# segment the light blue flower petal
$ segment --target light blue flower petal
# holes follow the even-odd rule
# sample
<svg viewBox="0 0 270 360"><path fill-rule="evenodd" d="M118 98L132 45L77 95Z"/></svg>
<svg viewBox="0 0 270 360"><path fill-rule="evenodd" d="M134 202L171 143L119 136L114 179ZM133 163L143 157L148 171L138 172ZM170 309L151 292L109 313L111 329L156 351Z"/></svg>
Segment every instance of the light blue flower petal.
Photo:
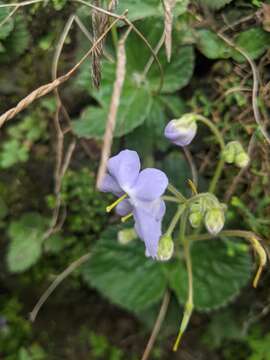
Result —
<svg viewBox="0 0 270 360"><path fill-rule="evenodd" d="M107 174L105 174L105 175L100 186L99 185L99 190L103 192L112 192L114 195L119 196L123 195L124 193L124 192L116 181L111 175Z"/></svg>
<svg viewBox="0 0 270 360"><path fill-rule="evenodd" d="M132 205L131 205L129 200L127 199L125 199L119 203L116 207L116 213L121 216L125 216L131 213L133 209Z"/></svg>
<svg viewBox="0 0 270 360"><path fill-rule="evenodd" d="M147 212L141 208L135 208L133 213L135 221L135 229L139 237L144 241L146 248L147 252L152 258L156 258L158 249L158 244L162 233L161 230L161 221L157 221L153 215Z"/></svg>
<svg viewBox="0 0 270 360"><path fill-rule="evenodd" d="M140 200L145 201L152 201L158 198L163 194L166 189L168 185L168 179L165 173L157 169L152 168L148 168L141 171L139 175L136 183L132 189L132 195Z"/></svg>
<svg viewBox="0 0 270 360"><path fill-rule="evenodd" d="M139 174L140 168L140 160L137 152L129 150L123 150L117 155L109 159L108 164L108 170L111 175L116 179L120 186L127 194L136 182Z"/></svg>

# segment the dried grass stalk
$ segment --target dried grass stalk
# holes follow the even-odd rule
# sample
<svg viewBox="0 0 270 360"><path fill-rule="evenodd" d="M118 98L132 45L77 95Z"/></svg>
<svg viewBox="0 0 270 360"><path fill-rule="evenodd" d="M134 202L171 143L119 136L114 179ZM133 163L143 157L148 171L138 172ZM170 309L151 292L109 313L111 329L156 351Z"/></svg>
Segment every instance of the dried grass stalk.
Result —
<svg viewBox="0 0 270 360"><path fill-rule="evenodd" d="M125 34L118 44L117 55L116 80L115 79L111 101L109 110L103 144L101 157L101 161L98 172L97 181L97 188L101 187L100 186L106 171L107 163L111 153L111 149L113 138L114 131L116 123L118 107L119 107L120 99L125 77L126 69L126 61L125 42L127 37L131 30L131 26Z"/></svg>
<svg viewBox="0 0 270 360"><path fill-rule="evenodd" d="M20 112L26 108L33 102L37 99L44 96L48 94L59 86L66 81L71 78L78 69L82 63L86 60L96 47L103 39L110 30L116 23L121 17L120 15L119 18L115 19L109 26L106 30L94 44L91 48L73 68L66 74L59 77L50 83L44 85L35 90L23 99L14 107L10 109L0 116L0 129L5 122L11 119L15 116Z"/></svg>
<svg viewBox="0 0 270 360"><path fill-rule="evenodd" d="M165 42L165 46L166 54L168 62L170 62L172 50L172 38L173 18L173 10L175 6L176 0L165 0L163 1L164 11L164 22Z"/></svg>

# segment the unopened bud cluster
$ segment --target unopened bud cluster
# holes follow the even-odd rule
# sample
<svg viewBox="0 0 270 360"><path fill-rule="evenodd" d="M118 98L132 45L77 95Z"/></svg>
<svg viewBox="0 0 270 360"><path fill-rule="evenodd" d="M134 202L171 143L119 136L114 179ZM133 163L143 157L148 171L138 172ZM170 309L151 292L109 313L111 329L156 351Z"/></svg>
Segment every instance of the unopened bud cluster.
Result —
<svg viewBox="0 0 270 360"><path fill-rule="evenodd" d="M216 197L211 194L210 193L208 197L206 193L205 196L200 198L190 205L189 221L192 227L197 228L204 222L208 232L214 235L218 234L222 229L224 225L225 221L225 215L226 205L220 203Z"/></svg>
<svg viewBox="0 0 270 360"><path fill-rule="evenodd" d="M227 143L223 152L223 155L224 161L230 164L235 164L237 167L242 168L247 166L250 160L249 156L241 144L237 141L232 141L228 143Z"/></svg>

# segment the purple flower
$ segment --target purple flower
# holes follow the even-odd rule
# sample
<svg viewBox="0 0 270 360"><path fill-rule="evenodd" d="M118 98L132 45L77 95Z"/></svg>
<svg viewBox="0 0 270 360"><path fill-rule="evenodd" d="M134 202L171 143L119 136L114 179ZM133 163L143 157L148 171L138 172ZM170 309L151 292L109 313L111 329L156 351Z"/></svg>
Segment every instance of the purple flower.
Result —
<svg viewBox="0 0 270 360"><path fill-rule="evenodd" d="M183 147L189 145L195 136L197 131L197 127L196 120L194 116L194 114L185 114L179 119L170 121L165 128L164 134L166 138L170 140L173 143L179 146Z"/></svg>
<svg viewBox="0 0 270 360"><path fill-rule="evenodd" d="M117 155L109 159L107 167L108 171L103 180L100 190L106 192L111 192L121 198L108 208L109 212L116 205L116 212L122 216L126 216L132 213L135 221L135 229L139 237L145 242L146 250L146 255L156 259L157 253L158 243L162 233L161 228L162 219L165 213L165 204L161 197L168 185L168 180L166 175L160 170L152 168L148 168L140 171L141 166L139 156L135 151L127 150L123 150Z"/></svg>

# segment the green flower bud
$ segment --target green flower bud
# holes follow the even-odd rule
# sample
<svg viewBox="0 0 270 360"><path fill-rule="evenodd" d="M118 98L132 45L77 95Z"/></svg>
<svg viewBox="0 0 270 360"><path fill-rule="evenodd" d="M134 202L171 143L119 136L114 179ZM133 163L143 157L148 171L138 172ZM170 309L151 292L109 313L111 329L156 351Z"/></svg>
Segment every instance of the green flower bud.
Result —
<svg viewBox="0 0 270 360"><path fill-rule="evenodd" d="M206 212L205 219L204 218L206 229L207 227L208 232L214 235L218 234L222 229L224 225L225 221L224 211L223 211L222 207L217 207L219 208L213 208Z"/></svg>
<svg viewBox="0 0 270 360"><path fill-rule="evenodd" d="M241 167L239 168L243 168L246 167L249 163L250 159L248 154L245 152L243 152L236 155L235 162L236 166Z"/></svg>
<svg viewBox="0 0 270 360"><path fill-rule="evenodd" d="M249 157L247 153L245 151L242 145L237 141L232 141L227 144L226 145L222 155L225 162L229 163L233 163L237 166L241 168L247 166L249 162Z"/></svg>
<svg viewBox="0 0 270 360"><path fill-rule="evenodd" d="M165 235L160 238L159 242L157 255L157 259L161 261L165 261L170 260L173 254L174 248L174 244L171 236Z"/></svg>
<svg viewBox="0 0 270 360"><path fill-rule="evenodd" d="M227 143L224 150L223 149L223 153L222 153L224 161L230 164L234 163L235 159L236 153L242 150L242 147L240 143L236 141L232 141L228 143Z"/></svg>
<svg viewBox="0 0 270 360"><path fill-rule="evenodd" d="M119 231L117 237L119 243L123 245L125 245L129 243L138 237L134 229L132 228L127 228L129 229L124 229Z"/></svg>
<svg viewBox="0 0 270 360"><path fill-rule="evenodd" d="M189 216L189 221L191 225L193 228L197 228L201 225L203 217L202 213L200 212L192 212Z"/></svg>

